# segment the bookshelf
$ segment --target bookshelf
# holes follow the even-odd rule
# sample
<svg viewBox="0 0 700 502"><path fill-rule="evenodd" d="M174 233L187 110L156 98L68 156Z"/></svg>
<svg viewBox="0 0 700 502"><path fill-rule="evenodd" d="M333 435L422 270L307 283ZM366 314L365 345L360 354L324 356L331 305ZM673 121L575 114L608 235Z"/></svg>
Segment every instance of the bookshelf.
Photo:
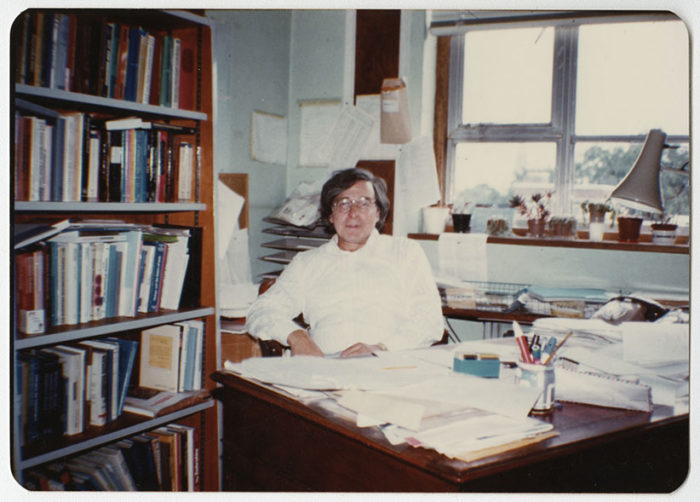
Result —
<svg viewBox="0 0 700 502"><path fill-rule="evenodd" d="M12 377L12 471L19 483L37 490L35 469L93 453L175 423L197 431L196 452L197 489L209 491L218 489L218 428L215 402L210 398L154 418L123 412L102 426L88 424L80 434L56 434L23 444L23 388L17 371L21 359L40 350L92 340L118 339L137 340L142 330L175 323L203 321L201 386L210 391L216 385L206 377L216 370L214 257L211 23L204 17L187 11L106 9L48 10L30 9L13 24L11 65L14 84L11 99L12 120L13 224L52 223L67 219L119 220L143 228L152 225L198 229L201 250L192 261L197 260L197 298L179 302L179 307L93 319L81 323L52 325L47 310L46 328L35 334L20 333L16 304L11 321ZM124 48L125 34L138 29L142 57L138 78L141 97L121 94L117 85L119 40ZM57 123L72 113L84 118L76 158L71 164L65 164L68 132L59 140ZM108 131L107 122L132 117L139 117L148 127L118 130L119 137L142 142L148 150L143 162L128 161L126 152L138 155L136 147L117 143L115 130ZM31 185L42 178L66 180L69 165L80 171L77 197L67 197L61 187ZM33 123L43 120L49 132L24 136L28 116ZM114 51L114 81L106 77L110 52L102 41L109 39ZM180 66L180 71L169 71L178 76L165 83L165 60ZM164 46L180 45L171 57L163 58ZM40 157L26 154L38 143L41 137ZM118 167L114 165L114 146L121 147ZM89 151L94 151L95 171L90 171ZM156 142L152 138L161 139L161 157L156 157ZM189 177L178 178L183 167L188 167ZM186 164L180 154L187 149L191 154ZM12 254L13 271L21 251ZM55 168L60 151L63 170ZM109 178L110 168L122 177ZM67 32L62 46L60 26ZM13 275L13 291L18 287L18 278ZM42 76L27 71L30 64ZM166 101L163 97L166 87L171 95ZM47 36L53 28L58 35L54 38ZM187 489L181 479L177 489ZM89 179L97 192L90 192ZM121 188L110 193L109 186Z"/></svg>

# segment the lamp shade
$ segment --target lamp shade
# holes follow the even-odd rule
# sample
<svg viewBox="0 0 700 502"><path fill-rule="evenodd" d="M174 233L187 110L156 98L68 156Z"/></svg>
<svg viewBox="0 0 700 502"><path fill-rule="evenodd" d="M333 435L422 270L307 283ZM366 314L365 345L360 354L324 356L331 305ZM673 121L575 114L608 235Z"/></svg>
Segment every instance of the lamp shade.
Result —
<svg viewBox="0 0 700 502"><path fill-rule="evenodd" d="M654 129L649 131L643 147L632 168L611 193L610 198L630 207L644 211L659 212L663 211L659 177L661 156L665 143L666 135L662 130Z"/></svg>

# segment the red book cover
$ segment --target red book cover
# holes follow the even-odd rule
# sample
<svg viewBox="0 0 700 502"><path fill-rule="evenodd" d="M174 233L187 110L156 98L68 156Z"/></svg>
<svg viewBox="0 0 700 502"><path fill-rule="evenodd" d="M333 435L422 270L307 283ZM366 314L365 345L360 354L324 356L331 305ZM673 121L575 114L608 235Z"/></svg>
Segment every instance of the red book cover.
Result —
<svg viewBox="0 0 700 502"><path fill-rule="evenodd" d="M129 34L130 28L126 25L120 25L120 31L119 48L116 87L115 94L115 99L124 99L127 67L127 60L129 41Z"/></svg>
<svg viewBox="0 0 700 502"><path fill-rule="evenodd" d="M159 106L160 102L161 75L163 47L163 36L159 34L155 36L155 44L153 58L153 64L150 89L149 104Z"/></svg>
<svg viewBox="0 0 700 502"><path fill-rule="evenodd" d="M76 91L76 85L74 80L76 69L76 50L77 28L77 20L75 14L68 14L70 22L68 44L66 64L67 80L67 91Z"/></svg>

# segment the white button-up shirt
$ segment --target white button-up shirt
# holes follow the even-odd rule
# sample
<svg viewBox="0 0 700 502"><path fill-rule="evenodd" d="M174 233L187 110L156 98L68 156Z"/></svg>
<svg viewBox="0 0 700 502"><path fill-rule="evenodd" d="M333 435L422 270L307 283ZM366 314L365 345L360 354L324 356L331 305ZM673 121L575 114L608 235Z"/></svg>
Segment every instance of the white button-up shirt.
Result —
<svg viewBox="0 0 700 502"><path fill-rule="evenodd" d="M302 312L312 338L325 354L337 353L358 342L370 344L383 343L390 351L426 346L442 337L444 329L440 298L428 260L418 244L406 238L380 235L375 229L366 244L354 252L345 251L339 248L337 235L318 248L298 253L269 290L258 298L249 310L247 317L247 330L259 339L274 339L286 345L288 335L300 327L291 320Z"/></svg>

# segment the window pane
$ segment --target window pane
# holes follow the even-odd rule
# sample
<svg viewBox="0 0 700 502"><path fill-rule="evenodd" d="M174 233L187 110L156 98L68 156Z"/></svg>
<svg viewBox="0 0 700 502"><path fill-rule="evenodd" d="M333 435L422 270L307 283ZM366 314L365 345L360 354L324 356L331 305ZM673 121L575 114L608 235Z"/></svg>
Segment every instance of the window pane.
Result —
<svg viewBox="0 0 700 502"><path fill-rule="evenodd" d="M575 208L585 201L601 201L606 200L612 190L633 166L642 147L641 143L593 143L581 142L576 144L575 153L575 176L573 202ZM688 176L672 172L682 167L689 159L688 144L682 144L676 149L665 149L662 156L662 165L671 168L661 172L661 190L665 212L669 215L689 215L690 205L690 189Z"/></svg>
<svg viewBox="0 0 700 502"><path fill-rule="evenodd" d="M473 212L471 226L474 232L483 232L488 218L502 216L510 221L511 210L508 205L509 200L515 193L527 198L534 193L544 193L553 190L554 167L556 160L556 147L554 143L463 143L456 146L455 155L454 203L471 202L478 206Z"/></svg>
<svg viewBox="0 0 700 502"><path fill-rule="evenodd" d="M468 124L483 123L504 124L527 123L549 123L551 118L551 105L554 28L528 28L469 32L465 37L464 82L462 123Z"/></svg>
<svg viewBox="0 0 700 502"><path fill-rule="evenodd" d="M589 25L580 27L579 36L576 131L580 135L627 134L646 134L651 128L661 128L668 134L689 134L689 68L688 35L683 22L666 22Z"/></svg>

